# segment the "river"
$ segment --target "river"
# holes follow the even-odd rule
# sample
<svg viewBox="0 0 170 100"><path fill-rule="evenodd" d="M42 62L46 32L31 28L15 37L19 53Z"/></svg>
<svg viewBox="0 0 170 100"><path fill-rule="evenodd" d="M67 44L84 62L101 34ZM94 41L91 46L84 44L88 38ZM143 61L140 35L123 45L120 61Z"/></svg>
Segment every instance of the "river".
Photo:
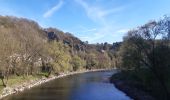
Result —
<svg viewBox="0 0 170 100"><path fill-rule="evenodd" d="M109 77L117 71L113 70L111 71L107 71L93 72L89 72L81 74L72 75L57 79L46 83L41 85L25 91L21 93L12 95L4 99L5 100L132 100L122 92L115 88L114 85L109 83Z"/></svg>

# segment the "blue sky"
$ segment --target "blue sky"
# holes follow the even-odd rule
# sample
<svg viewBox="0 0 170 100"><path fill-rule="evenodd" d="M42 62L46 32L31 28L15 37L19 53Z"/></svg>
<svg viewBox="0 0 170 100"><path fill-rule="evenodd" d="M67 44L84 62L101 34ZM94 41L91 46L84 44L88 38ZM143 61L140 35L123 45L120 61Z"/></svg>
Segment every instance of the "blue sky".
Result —
<svg viewBox="0 0 170 100"><path fill-rule="evenodd" d="M96 43L107 42L112 43L118 41L122 41L122 38L127 31L136 27L144 24L149 21L154 19L158 20L164 15L170 15L170 0L0 0L0 15L9 15L31 19L37 21L43 28L50 27L54 27L64 31L65 32L70 32L84 41L89 41L89 43Z"/></svg>

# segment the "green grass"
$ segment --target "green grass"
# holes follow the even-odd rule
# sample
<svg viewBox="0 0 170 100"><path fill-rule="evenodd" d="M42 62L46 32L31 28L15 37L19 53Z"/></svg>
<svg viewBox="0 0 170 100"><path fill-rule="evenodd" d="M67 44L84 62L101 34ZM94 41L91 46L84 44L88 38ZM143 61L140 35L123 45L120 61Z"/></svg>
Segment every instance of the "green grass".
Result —
<svg viewBox="0 0 170 100"><path fill-rule="evenodd" d="M46 77L50 74L47 72L42 72L37 75L39 76L46 76Z"/></svg>
<svg viewBox="0 0 170 100"><path fill-rule="evenodd" d="M8 86L12 86L16 84L18 84L32 80L34 80L38 78L38 77L30 75L28 76L25 77L25 78L22 76L14 76L10 77L9 81L8 82Z"/></svg>
<svg viewBox="0 0 170 100"><path fill-rule="evenodd" d="M21 85L21 83L28 82L32 80L35 80L40 78L42 76L34 76L30 75L25 77L21 76L11 76L9 77L7 86L9 87L13 87L19 85ZM0 93L2 93L2 91L5 87L3 85L1 79L0 82Z"/></svg>

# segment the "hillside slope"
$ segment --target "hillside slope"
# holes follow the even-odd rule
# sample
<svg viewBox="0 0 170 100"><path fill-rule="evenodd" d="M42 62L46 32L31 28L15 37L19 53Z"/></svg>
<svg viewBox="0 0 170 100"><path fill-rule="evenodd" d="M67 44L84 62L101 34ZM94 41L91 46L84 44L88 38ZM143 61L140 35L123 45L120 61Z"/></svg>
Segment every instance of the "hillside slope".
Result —
<svg viewBox="0 0 170 100"><path fill-rule="evenodd" d="M10 16L0 16L0 44L1 42L0 51L0 77L4 86L7 86L8 78L12 76L23 76L25 77L31 75L39 75L39 74L43 75L48 76L52 74L56 74L67 71L74 71L84 69L109 68L117 67L118 62L117 51L121 43L107 44L109 43L99 44L88 44L88 42L84 42L74 36L70 33L65 33L62 31L55 28L42 28L34 21L23 18L19 18Z"/></svg>

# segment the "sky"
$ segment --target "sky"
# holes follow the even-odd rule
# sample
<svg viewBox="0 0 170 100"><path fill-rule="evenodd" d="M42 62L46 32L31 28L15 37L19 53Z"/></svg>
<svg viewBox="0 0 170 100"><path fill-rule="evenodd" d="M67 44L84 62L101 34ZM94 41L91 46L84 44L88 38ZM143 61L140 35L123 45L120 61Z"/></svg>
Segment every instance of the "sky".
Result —
<svg viewBox="0 0 170 100"><path fill-rule="evenodd" d="M106 42L110 43L122 41L123 36L127 33L127 31L142 25L146 23L151 20L159 20L162 16L166 15L170 15L170 0L0 0L0 15L7 16L5 15L27 18L38 22L41 27L45 28L49 27L53 27L61 30L65 32L69 32L84 41L88 41L90 43L99 43Z"/></svg>

